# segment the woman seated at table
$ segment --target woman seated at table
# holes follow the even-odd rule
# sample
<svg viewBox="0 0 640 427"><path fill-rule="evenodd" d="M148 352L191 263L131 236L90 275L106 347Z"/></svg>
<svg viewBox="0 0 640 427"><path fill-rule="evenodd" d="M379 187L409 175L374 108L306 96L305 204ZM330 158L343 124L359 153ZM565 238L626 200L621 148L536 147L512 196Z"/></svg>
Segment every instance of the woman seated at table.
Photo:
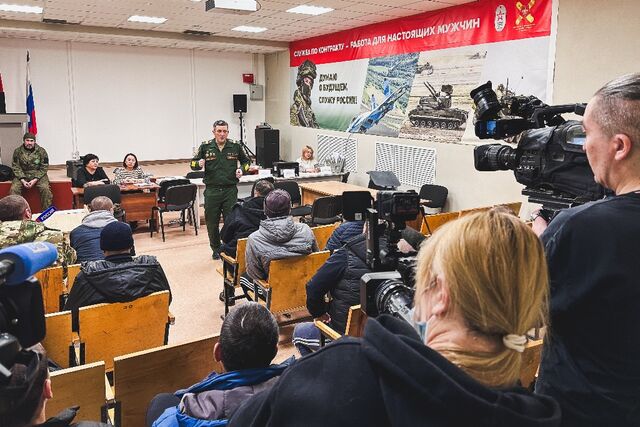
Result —
<svg viewBox="0 0 640 427"><path fill-rule="evenodd" d="M97 155L89 153L82 157L83 167L77 171L77 175L75 179L72 180L72 187L84 187L98 185L109 184L110 181L103 169L104 168L98 166L99 160Z"/></svg>
<svg viewBox="0 0 640 427"><path fill-rule="evenodd" d="M132 153L127 153L122 164L124 166L115 168L113 172L115 176L113 182L113 183L118 185L139 183L144 182L145 175L142 169L139 167L136 155Z"/></svg>
<svg viewBox="0 0 640 427"><path fill-rule="evenodd" d="M301 157L296 160L299 164L299 172L305 172L310 173L319 172L320 169L317 166L317 162L314 156L314 152L313 148L307 145L303 148Z"/></svg>

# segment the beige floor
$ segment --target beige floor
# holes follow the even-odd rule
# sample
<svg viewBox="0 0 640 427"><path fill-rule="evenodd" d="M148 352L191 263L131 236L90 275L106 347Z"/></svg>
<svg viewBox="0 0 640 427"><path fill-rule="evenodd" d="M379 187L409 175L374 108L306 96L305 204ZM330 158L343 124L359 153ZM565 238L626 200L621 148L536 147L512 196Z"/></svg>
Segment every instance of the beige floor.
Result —
<svg viewBox="0 0 640 427"><path fill-rule="evenodd" d="M161 234L157 233L150 237L146 227L142 225L134 235L137 254L147 254L156 256L164 269L170 284L173 298L170 309L177 320L170 330L169 340L170 344L183 342L214 333L219 333L222 323L221 316L224 312L224 304L217 298L222 288L222 278L215 270L222 262L212 260L205 224L199 229L199 235L195 236L193 227L187 226L186 232L176 225L165 226L166 241L162 242ZM159 164L143 168L159 176L169 176L182 175L189 170L186 164ZM290 342L291 328L282 328L280 349L275 361L282 361L296 352ZM51 169L49 179L66 179L66 171L60 168ZM177 214L164 216L168 220L177 218ZM104 168L108 172L114 168Z"/></svg>

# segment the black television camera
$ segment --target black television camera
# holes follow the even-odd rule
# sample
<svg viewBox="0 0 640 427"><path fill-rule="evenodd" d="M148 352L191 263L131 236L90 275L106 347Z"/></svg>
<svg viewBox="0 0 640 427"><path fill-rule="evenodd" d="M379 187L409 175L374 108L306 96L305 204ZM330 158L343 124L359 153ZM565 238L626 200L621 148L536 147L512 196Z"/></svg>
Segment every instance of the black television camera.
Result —
<svg viewBox="0 0 640 427"><path fill-rule="evenodd" d="M43 361L36 352L22 349L35 345L45 338L45 317L42 293L40 283L33 276L37 271L52 264L57 259L57 248L48 242L35 242L9 247L0 251L0 415L10 411L12 403L30 387L31 377L21 386L4 387L11 378L11 369L14 364L20 363L32 368Z"/></svg>
<svg viewBox="0 0 640 427"><path fill-rule="evenodd" d="M508 145L496 144L481 145L474 149L474 163L477 171L513 170L516 180L525 186L522 192L530 202L539 203L547 210L550 216L559 210L604 197L604 188L596 183L583 148L586 137L581 122L573 120L566 121L560 114L571 113L583 115L586 104L575 104L548 106L534 96L516 96L509 93L499 101L490 81L471 91L470 95L476 105L475 124L475 135L481 139L504 139L508 142L517 144L516 149Z"/></svg>
<svg viewBox="0 0 640 427"><path fill-rule="evenodd" d="M360 282L360 295L361 307L369 316L374 317L383 313L391 314L411 322L410 312L413 300L415 282L414 271L416 253L404 254L398 251L397 244L401 237L401 232L406 226L406 221L415 219L419 212L419 195L412 191L407 192L377 191L376 209L368 209L367 252L367 264L373 272L363 275Z"/></svg>

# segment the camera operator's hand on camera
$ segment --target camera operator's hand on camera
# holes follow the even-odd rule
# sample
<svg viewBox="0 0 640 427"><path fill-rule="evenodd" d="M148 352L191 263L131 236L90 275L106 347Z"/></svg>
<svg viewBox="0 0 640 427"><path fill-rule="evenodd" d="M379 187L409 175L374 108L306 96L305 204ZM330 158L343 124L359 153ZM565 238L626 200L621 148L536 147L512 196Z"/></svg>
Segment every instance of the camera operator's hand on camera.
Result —
<svg viewBox="0 0 640 427"><path fill-rule="evenodd" d="M326 323L330 323L331 319L330 315L328 313L324 313L324 314L320 316L313 320L323 321L322 322Z"/></svg>
<svg viewBox="0 0 640 427"><path fill-rule="evenodd" d="M532 229L537 236L540 236L545 230L548 227L548 223L544 217L540 214L540 210L538 210L533 212L531 217L532 225Z"/></svg>

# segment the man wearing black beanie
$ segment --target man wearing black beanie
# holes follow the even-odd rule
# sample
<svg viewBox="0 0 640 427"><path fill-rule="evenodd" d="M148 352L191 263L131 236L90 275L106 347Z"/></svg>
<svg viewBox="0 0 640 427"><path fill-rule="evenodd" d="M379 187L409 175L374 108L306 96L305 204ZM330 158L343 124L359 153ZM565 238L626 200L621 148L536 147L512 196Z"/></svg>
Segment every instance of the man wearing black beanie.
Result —
<svg viewBox="0 0 640 427"><path fill-rule="evenodd" d="M105 260L91 261L82 264L81 270L75 280L64 309L74 311L74 321L77 310L81 307L100 303L127 302L156 292L170 289L166 276L156 257L149 255L142 255L134 258L129 254L134 243L131 229L128 224L118 221L107 224L103 229L100 236L100 246L105 255Z"/></svg>

